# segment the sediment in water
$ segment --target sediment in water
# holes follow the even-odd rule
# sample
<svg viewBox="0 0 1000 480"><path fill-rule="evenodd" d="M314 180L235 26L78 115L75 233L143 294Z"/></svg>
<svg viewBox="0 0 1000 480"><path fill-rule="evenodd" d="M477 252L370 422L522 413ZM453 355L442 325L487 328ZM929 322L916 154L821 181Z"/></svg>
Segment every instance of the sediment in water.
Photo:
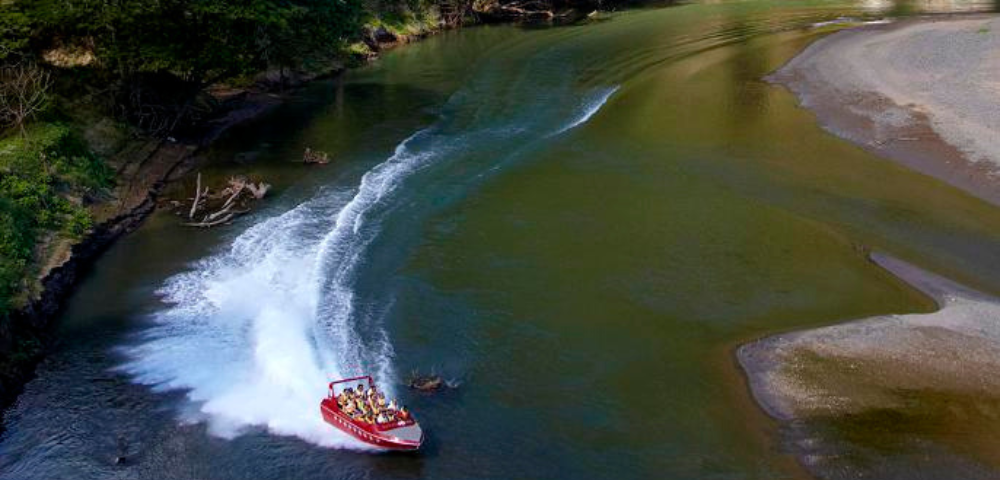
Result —
<svg viewBox="0 0 1000 480"><path fill-rule="evenodd" d="M736 355L748 377L753 396L766 412L781 422L788 446L806 466L824 478L847 478L859 475L874 478L958 478L995 478L1000 462L991 436L976 433L1000 426L1000 379L994 373L1000 369L1000 300L968 288L887 255L873 254L871 260L935 300L939 307L936 312L878 316L832 326L773 336L741 346Z"/></svg>

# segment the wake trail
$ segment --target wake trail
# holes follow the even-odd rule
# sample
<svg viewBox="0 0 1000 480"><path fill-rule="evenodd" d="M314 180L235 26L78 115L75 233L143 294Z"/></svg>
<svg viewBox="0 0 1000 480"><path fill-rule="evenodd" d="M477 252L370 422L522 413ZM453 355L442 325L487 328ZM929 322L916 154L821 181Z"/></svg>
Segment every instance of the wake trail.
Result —
<svg viewBox="0 0 1000 480"><path fill-rule="evenodd" d="M391 301L385 292L368 293L359 288L368 271L373 245L389 226L426 219L427 210L399 212L424 190L437 188L442 177L454 184L449 166L458 165L488 171L520 151L498 158L484 146L500 137L527 146L585 124L613 95L617 87L571 97L565 92L550 115L512 117L500 122L485 122L490 117L468 102L476 96L454 95L437 122L402 141L388 158L365 173L355 187L324 188L311 200L252 226L234 239L227 249L193 264L189 270L169 278L159 291L165 307L151 316L151 324L135 345L122 348L128 360L120 367L137 381L159 391L183 390L191 402L182 420L207 423L212 433L229 439L252 427L263 427L275 434L295 436L322 446L364 449L362 445L322 422L317 403L325 394L329 379L370 372L392 393L393 351L384 323Z"/></svg>
<svg viewBox="0 0 1000 480"><path fill-rule="evenodd" d="M593 93L583 102L584 106L583 110L580 115L564 127L558 130L553 136L564 133L581 125L588 121L605 105L612 95L613 95L619 90L620 86L615 86L609 88L598 90Z"/></svg>

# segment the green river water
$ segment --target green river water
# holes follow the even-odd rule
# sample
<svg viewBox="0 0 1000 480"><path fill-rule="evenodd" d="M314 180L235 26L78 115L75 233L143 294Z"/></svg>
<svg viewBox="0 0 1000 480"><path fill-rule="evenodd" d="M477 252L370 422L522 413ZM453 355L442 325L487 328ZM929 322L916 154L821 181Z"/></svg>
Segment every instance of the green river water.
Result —
<svg viewBox="0 0 1000 480"><path fill-rule="evenodd" d="M930 301L865 260L864 249L882 250L986 291L1000 291L1000 209L936 180L872 155L824 131L788 91L761 79L832 28L813 25L845 16L870 19L919 13L994 9L993 3L788 1L751 0L695 3L617 13L584 25L556 27L488 26L445 33L388 53L373 65L309 87L272 115L236 130L209 152L208 180L239 172L261 176L277 186L262 208L224 229L191 232L165 210L111 249L88 276L61 319L60 343L8 416L0 446L0 478L646 478L709 479L838 478L838 471L804 472L778 426L755 407L732 352L740 343L772 333L878 314L930 310ZM372 372L416 411L429 437L423 454L406 456L365 453L316 419L326 377ZM460 385L433 397L409 393L400 383L411 370L435 370ZM336 162L316 169L297 163L305 146L328 151ZM123 442L130 461L118 467L111 460Z"/></svg>

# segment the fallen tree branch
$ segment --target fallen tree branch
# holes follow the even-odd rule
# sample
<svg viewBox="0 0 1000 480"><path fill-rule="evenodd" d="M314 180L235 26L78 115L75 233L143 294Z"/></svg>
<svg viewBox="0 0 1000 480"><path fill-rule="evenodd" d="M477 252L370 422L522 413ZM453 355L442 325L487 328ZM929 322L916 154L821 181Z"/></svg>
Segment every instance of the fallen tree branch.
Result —
<svg viewBox="0 0 1000 480"><path fill-rule="evenodd" d="M171 202L177 210L174 212L179 216L186 216L189 221L181 225L187 227L206 228L228 223L236 217L250 211L253 204L264 197L272 186L262 181L255 183L245 176L241 175L230 177L227 188L219 190L212 190L207 186L202 187L202 180L200 172L196 180L196 189L194 197L186 199L191 202L190 207L183 203L177 201ZM194 219L200 217L200 222Z"/></svg>
<svg viewBox="0 0 1000 480"><path fill-rule="evenodd" d="M201 175L200 171L197 175L196 186L196 194L193 201L188 217L189 219L193 219L201 199Z"/></svg>
<svg viewBox="0 0 1000 480"><path fill-rule="evenodd" d="M224 207L223 209L211 214L207 215L202 221L201 223L210 222L230 212L230 211L235 204L230 204Z"/></svg>
<svg viewBox="0 0 1000 480"><path fill-rule="evenodd" d="M207 228L219 225L227 222L231 220L235 215L235 213L231 213L226 216L216 221L210 222L204 222L206 221L195 223L184 223L183 226L192 227L203 228Z"/></svg>
<svg viewBox="0 0 1000 480"><path fill-rule="evenodd" d="M246 184L246 181L240 178L232 177L229 182L232 188L232 194L226 201L223 205L222 209L225 209L231 205L242 192Z"/></svg>

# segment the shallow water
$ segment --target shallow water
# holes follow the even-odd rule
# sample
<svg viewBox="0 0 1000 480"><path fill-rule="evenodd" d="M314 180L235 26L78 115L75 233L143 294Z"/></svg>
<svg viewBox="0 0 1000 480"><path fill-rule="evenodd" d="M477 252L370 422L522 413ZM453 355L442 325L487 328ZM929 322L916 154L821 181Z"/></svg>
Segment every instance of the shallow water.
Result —
<svg viewBox="0 0 1000 480"><path fill-rule="evenodd" d="M60 343L6 419L0 446L0 478L802 478L776 427L753 406L731 356L734 344L768 333L881 313L928 310L929 301L864 260L863 248L882 249L987 291L1000 291L1000 211L945 184L879 159L822 131L789 93L760 79L828 29L811 26L846 16L870 19L932 11L991 10L992 3L749 1L692 4L619 13L593 24L555 28L481 27L446 33L390 53L374 65L308 88L274 114L237 131L213 150L207 179L246 172L264 176L278 187L263 208L224 230L189 232L165 211L111 249L88 276L61 319ZM317 406L327 378L370 371L415 410L430 436L419 455L371 454L319 421ZM434 370L461 383L458 389L433 396L415 395L400 384L412 370ZM317 169L295 163L305 146L328 151L336 162ZM905 458L905 452L886 452L886 466ZM129 457L125 466L112 465L120 449Z"/></svg>

